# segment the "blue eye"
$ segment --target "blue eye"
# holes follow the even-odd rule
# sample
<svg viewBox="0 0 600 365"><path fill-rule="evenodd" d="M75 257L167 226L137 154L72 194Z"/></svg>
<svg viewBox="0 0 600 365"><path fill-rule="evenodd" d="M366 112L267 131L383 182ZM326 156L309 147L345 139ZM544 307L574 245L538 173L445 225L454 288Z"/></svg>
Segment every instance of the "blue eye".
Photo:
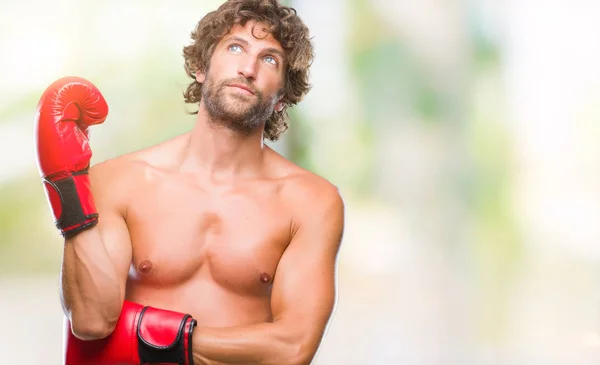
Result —
<svg viewBox="0 0 600 365"><path fill-rule="evenodd" d="M228 49L233 52L238 53L242 51L241 47L240 46L236 44L233 44L229 46Z"/></svg>
<svg viewBox="0 0 600 365"><path fill-rule="evenodd" d="M277 65L277 61L274 57L270 56L266 56L265 58L264 56L264 60L265 60L269 63L274 64L272 65Z"/></svg>

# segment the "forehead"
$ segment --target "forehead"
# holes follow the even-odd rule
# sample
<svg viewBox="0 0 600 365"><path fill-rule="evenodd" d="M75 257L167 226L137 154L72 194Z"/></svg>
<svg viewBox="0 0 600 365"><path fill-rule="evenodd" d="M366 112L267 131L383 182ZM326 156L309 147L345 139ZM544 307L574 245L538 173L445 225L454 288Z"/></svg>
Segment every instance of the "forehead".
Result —
<svg viewBox="0 0 600 365"><path fill-rule="evenodd" d="M268 24L254 21L251 20L246 22L243 26L238 23L234 24L228 34L223 37L222 42L226 41L231 38L236 37L242 38L251 44L255 44L264 47L274 48L283 52L281 45L273 36L269 31L268 33L269 26Z"/></svg>

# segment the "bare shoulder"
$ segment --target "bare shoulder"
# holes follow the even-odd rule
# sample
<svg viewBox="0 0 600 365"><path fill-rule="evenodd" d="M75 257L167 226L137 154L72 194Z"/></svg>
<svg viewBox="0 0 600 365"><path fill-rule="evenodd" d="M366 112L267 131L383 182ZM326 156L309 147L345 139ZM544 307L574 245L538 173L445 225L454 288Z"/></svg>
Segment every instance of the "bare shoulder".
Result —
<svg viewBox="0 0 600 365"><path fill-rule="evenodd" d="M299 167L297 172L287 177L283 191L288 201L295 203L293 204L302 210L298 213L307 213L334 208L343 209L344 204L339 188L323 177Z"/></svg>
<svg viewBox="0 0 600 365"><path fill-rule="evenodd" d="M179 136L144 149L122 155L96 164L90 168L89 173L94 195L101 194L102 196L105 191L110 191L110 196L115 199L122 200L132 192L132 189L142 183L150 170L158 169L173 161L172 155L178 153L178 146L182 144L183 136Z"/></svg>
<svg viewBox="0 0 600 365"><path fill-rule="evenodd" d="M125 154L94 165L90 168L89 172L91 187L97 207L102 214L106 214L107 211L117 211L124 215L127 209L129 199L128 197L134 189L137 172L140 169L135 168L137 164L135 154Z"/></svg>
<svg viewBox="0 0 600 365"><path fill-rule="evenodd" d="M319 220L326 216L328 220L343 220L345 206L342 195L339 188L325 178L299 166L279 155L276 159L280 171L283 171L281 179L281 196L285 203L292 211L296 221L303 222Z"/></svg>
<svg viewBox="0 0 600 365"><path fill-rule="evenodd" d="M133 176L134 176L139 169L140 164L143 163L143 151L138 151L116 157L96 164L91 167L89 171L90 177L93 183L113 186L116 184L123 184Z"/></svg>

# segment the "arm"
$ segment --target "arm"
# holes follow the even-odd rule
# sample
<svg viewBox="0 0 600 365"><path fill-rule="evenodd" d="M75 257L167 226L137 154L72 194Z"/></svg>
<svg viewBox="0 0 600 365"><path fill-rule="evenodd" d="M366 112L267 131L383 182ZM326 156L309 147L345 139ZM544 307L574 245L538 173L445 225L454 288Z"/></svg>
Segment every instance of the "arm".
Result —
<svg viewBox="0 0 600 365"><path fill-rule="evenodd" d="M125 198L123 193L127 191L122 184L123 175L112 169L105 163L91 168L90 179L99 215L99 220L97 225L65 240L61 274L61 299L65 313L70 320L73 333L79 338L86 340L104 338L112 332L118 320L124 298L127 277L132 255L132 250L128 230L123 216L124 212L123 202ZM109 180L110 175L115 176Z"/></svg>
<svg viewBox="0 0 600 365"><path fill-rule="evenodd" d="M107 336L118 317L124 290L124 284L131 255L131 248L126 227L120 213L118 202L122 201L123 191L105 181L109 173L87 173L92 153L89 141L89 126L104 123L108 113L108 105L99 90L90 81L77 77L66 77L55 81L44 92L37 106L35 122L35 143L38 167L49 204L55 219L55 225L66 239L63 258L61 296L63 306L66 314L72 322L74 332L81 338L92 339ZM112 171L119 181L123 179L117 172ZM91 185L94 185L95 200Z"/></svg>
<svg viewBox="0 0 600 365"><path fill-rule="evenodd" d="M172 363L192 365L189 344L195 322L189 315L140 305L124 301L126 280L132 257L132 249L125 218L128 195L134 182L128 173L130 166L117 159L100 165L88 172L92 152L89 143L89 126L103 123L108 113L108 106L97 88L87 80L77 77L65 77L56 81L45 90L38 104L35 121L35 144L39 173L58 229L65 238L62 272L61 299L65 313L69 320L65 322L64 353L63 361L67 365Z"/></svg>
<svg viewBox="0 0 600 365"><path fill-rule="evenodd" d="M318 348L334 307L336 295L336 282L335 275L337 255L340 245L344 222L344 209L342 200L335 188L328 186L326 190L321 190L320 195L298 203L301 210L300 220L292 240L280 260L275 277L271 303L274 321L255 325L224 328L210 328L199 326L194 330L193 345L194 360L196 365L234 364L289 365L305 365L311 362ZM320 202L319 206L315 206L314 202Z"/></svg>

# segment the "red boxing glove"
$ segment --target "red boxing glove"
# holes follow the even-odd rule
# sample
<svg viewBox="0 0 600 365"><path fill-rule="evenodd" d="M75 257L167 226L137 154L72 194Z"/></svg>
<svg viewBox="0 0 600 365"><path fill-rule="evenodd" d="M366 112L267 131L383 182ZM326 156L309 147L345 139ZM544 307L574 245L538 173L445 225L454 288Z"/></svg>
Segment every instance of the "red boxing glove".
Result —
<svg viewBox="0 0 600 365"><path fill-rule="evenodd" d="M38 168L45 188L47 198L51 206L57 227L65 237L70 237L87 228L93 227L97 222L98 216L90 186L88 170L92 152L89 145L88 126L104 122L108 113L108 106L98 89L87 80L76 77L65 77L56 81L45 90L38 104L35 121L36 147Z"/></svg>
<svg viewBox="0 0 600 365"><path fill-rule="evenodd" d="M191 348L192 344L192 332L197 323L190 315L141 305L133 302L125 301L120 317L113 333L104 339L91 341L84 341L77 338L72 334L69 322L67 320L65 350L65 365L129 365L152 364L171 364L194 365Z"/></svg>

